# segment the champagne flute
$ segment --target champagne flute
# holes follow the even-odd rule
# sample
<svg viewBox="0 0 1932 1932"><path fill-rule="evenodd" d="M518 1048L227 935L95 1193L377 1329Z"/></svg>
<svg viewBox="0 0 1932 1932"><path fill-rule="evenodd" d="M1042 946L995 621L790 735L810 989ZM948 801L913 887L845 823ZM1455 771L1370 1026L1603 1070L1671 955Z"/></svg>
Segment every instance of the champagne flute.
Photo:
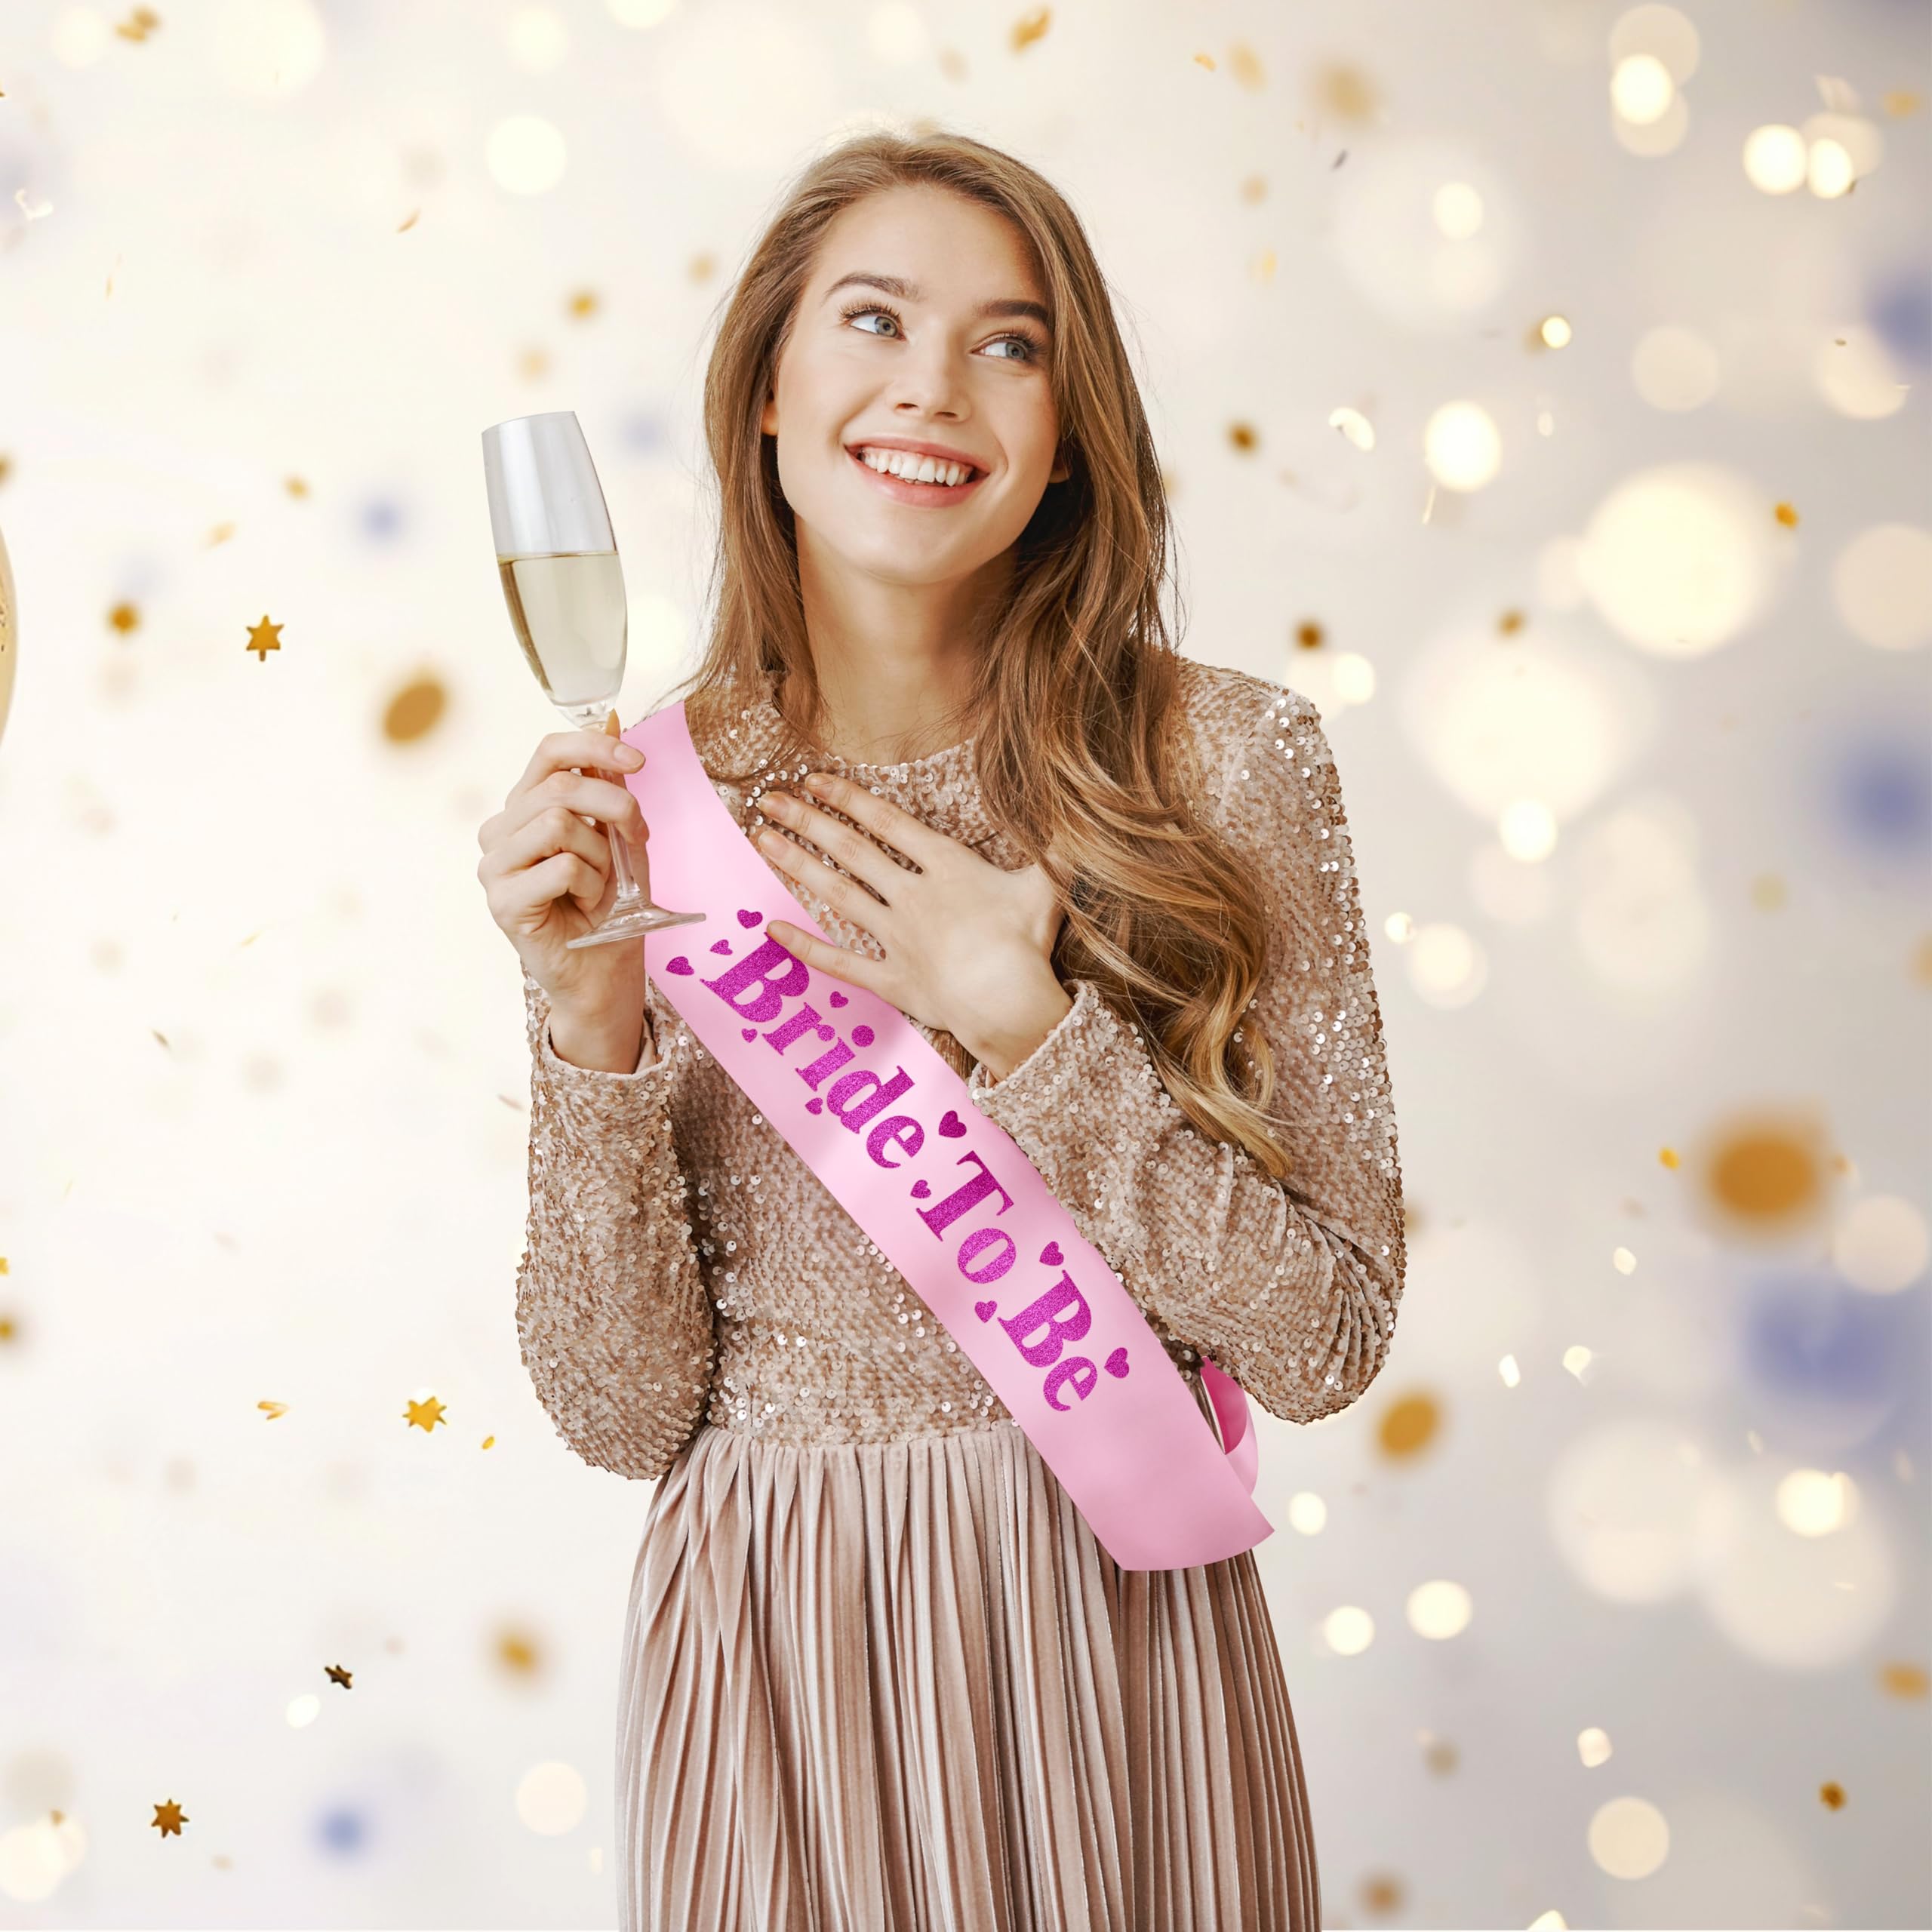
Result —
<svg viewBox="0 0 1932 1932"><path fill-rule="evenodd" d="M576 728L589 729L605 720L621 688L626 657L627 608L621 568L600 484L575 412L564 410L508 420L487 428L481 435L488 504L500 579L512 626L529 667L557 709ZM595 928L566 943L568 949L634 939L660 928L704 921L706 913L671 912L657 905L638 888L629 867L626 844L614 825L606 826L619 891L609 912Z"/></svg>

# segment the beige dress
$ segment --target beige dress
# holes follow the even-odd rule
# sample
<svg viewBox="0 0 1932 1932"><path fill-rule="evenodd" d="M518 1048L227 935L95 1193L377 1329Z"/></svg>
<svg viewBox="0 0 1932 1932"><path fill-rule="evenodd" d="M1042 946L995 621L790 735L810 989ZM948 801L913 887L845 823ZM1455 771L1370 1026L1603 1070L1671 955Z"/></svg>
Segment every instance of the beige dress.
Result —
<svg viewBox="0 0 1932 1932"><path fill-rule="evenodd" d="M1253 1554L1184 1571L1124 1572L1109 1558L1007 1409L894 1267L651 986L648 1015L660 1063L628 1076L576 1067L555 1054L543 992L525 975L532 1077L528 1227L515 1303L523 1361L563 1440L588 1463L656 1484L635 1567L620 1675L616 1765L619 1923L624 1932L1315 1932L1321 1905L1309 1806L1283 1671ZM1212 795L1198 802L1248 856L1272 902L1271 966L1252 1013L1272 1043L1297 1164L1287 1184L1190 1126L1155 1074L1140 1038L1083 981L1053 1033L1001 1081L974 1068L972 1101L1015 1139L1140 1306L1209 1417L1195 1351L1204 1350L1276 1417L1309 1421L1352 1403L1380 1370L1392 1340L1404 1264L1399 1164L1377 1001L1335 769L1314 707L1300 694L1245 673L1185 660L1185 699ZM983 807L972 742L891 768L823 759L1008 870L1024 860ZM740 712L732 753L776 745L782 724L767 688ZM833 943L878 956L871 935L807 900ZM1285 1490L1263 1442L1257 1500L1278 1527ZM752 795L725 788L741 824Z"/></svg>

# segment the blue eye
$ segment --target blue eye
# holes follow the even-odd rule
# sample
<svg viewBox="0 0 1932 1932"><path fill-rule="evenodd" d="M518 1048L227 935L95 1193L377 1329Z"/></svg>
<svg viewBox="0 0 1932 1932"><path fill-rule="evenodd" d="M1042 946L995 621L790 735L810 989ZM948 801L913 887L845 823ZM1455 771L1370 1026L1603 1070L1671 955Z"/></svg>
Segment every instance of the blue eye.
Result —
<svg viewBox="0 0 1932 1932"><path fill-rule="evenodd" d="M843 321L849 324L860 317L871 315L884 316L891 322L895 331L903 331L903 321L897 312L886 304L873 300L854 303L841 311ZM995 337L994 344L1016 344L1026 352L1017 356L1000 356L992 358L1027 362L1037 361L1044 351L1032 336L1017 330ZM882 331L866 331L888 340Z"/></svg>

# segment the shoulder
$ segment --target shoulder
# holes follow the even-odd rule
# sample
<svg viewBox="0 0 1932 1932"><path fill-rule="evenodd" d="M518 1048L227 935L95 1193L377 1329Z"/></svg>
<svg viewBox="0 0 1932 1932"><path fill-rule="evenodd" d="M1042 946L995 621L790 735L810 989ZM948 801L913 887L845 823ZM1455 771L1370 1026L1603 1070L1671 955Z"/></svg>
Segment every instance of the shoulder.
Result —
<svg viewBox="0 0 1932 1932"><path fill-rule="evenodd" d="M1213 808L1240 791L1252 793L1257 780L1266 790L1270 769L1287 777L1313 764L1326 764L1329 756L1318 712L1311 699L1291 687L1238 669L1184 657L1181 661L1179 709L1192 744L1203 783L1202 803Z"/></svg>

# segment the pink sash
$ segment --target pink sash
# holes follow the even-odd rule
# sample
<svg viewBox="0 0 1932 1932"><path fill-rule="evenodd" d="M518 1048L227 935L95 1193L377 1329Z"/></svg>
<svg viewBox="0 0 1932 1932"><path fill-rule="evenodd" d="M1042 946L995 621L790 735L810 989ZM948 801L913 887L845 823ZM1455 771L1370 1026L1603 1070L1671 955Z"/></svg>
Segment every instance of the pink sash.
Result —
<svg viewBox="0 0 1932 1932"><path fill-rule="evenodd" d="M706 924L667 928L645 937L647 972L692 1032L901 1273L1022 1427L1110 1558L1128 1571L1190 1567L1246 1552L1273 1532L1253 1499L1258 1460L1243 1391L1204 1356L1201 1369L1222 1441L1138 1307L1017 1144L970 1101L964 1083L897 1008L857 986L810 969L761 930L774 918L826 937L742 832L692 747L681 703L660 709L623 734L648 760L628 780L649 823L651 890L660 903L707 913Z"/></svg>

